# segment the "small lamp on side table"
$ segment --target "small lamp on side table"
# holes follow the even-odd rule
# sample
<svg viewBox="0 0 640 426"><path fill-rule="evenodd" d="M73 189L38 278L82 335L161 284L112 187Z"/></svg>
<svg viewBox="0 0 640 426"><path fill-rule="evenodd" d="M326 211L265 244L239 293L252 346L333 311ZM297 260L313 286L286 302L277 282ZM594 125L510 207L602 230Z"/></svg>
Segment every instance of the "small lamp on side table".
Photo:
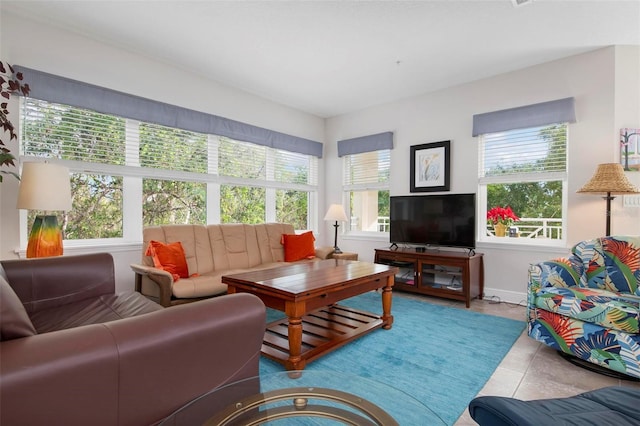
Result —
<svg viewBox="0 0 640 426"><path fill-rule="evenodd" d="M33 162L27 162L22 164L22 172L17 205L17 209L38 210L47 212L71 210L71 194L69 174L69 169L57 164ZM27 248L27 258L56 256L63 255L62 234L55 215L47 214L36 216L35 220L30 233Z"/></svg>
<svg viewBox="0 0 640 426"><path fill-rule="evenodd" d="M612 194L618 195L621 194L633 194L640 193L640 190L633 185L627 178L621 164L615 163L607 163L598 165L596 172L593 176L577 193L584 193L603 194L606 201L606 236L610 236L611 226L611 201L616 198Z"/></svg>
<svg viewBox="0 0 640 426"><path fill-rule="evenodd" d="M342 252L337 245L337 236L339 224L337 223L340 221L344 222L348 220L344 209L342 205L338 204L332 204L326 214L324 218L325 221L335 221L334 228L335 226L334 241L334 253L338 254L342 253Z"/></svg>

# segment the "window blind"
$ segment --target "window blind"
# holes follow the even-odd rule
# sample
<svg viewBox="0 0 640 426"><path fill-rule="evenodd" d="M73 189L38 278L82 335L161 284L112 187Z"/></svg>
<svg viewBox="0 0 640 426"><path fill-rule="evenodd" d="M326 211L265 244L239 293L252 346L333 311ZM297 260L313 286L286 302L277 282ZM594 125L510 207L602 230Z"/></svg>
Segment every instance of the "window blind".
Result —
<svg viewBox="0 0 640 426"><path fill-rule="evenodd" d="M483 135L479 169L481 177L511 176L532 173L553 173L566 171L566 136L567 128L566 124L558 124L549 126L521 129Z"/></svg>
<svg viewBox="0 0 640 426"><path fill-rule="evenodd" d="M389 181L390 161L390 149L382 150L344 156L344 171L343 182L346 190L353 189L359 189L378 188L381 184L385 184Z"/></svg>
<svg viewBox="0 0 640 426"><path fill-rule="evenodd" d="M144 167L167 170L203 173L207 173L207 135L180 129L175 129L155 124L145 123L140 123L137 130L139 141L140 165ZM131 132L135 135L136 131L135 125Z"/></svg>
<svg viewBox="0 0 640 426"><path fill-rule="evenodd" d="M227 138L220 138L219 151L219 175L224 176L238 178L262 180L273 182L294 184L317 185L317 161L315 157L282 150L277 150L245 142L233 141Z"/></svg>
<svg viewBox="0 0 640 426"><path fill-rule="evenodd" d="M317 185L317 157L217 136L204 134L95 112L75 107L25 97L23 105L23 132L22 153L27 156L77 161L87 163L139 167L151 169L202 174L213 173L226 177L295 184Z"/></svg>
<svg viewBox="0 0 640 426"><path fill-rule="evenodd" d="M473 127L472 136L478 136L482 134L494 133L509 130L542 126L557 123L572 123L576 121L574 97L556 100L491 112L479 114L473 116Z"/></svg>
<svg viewBox="0 0 640 426"><path fill-rule="evenodd" d="M124 119L73 107L51 103L25 97L22 126L23 154L29 156L81 161L103 164L124 165L126 156L126 124Z"/></svg>
<svg viewBox="0 0 640 426"><path fill-rule="evenodd" d="M31 88L30 96L37 99L72 106L102 113L199 133L225 136L233 139L322 158L322 143L278 132L230 119L144 98L20 66L15 66L16 71L23 73Z"/></svg>
<svg viewBox="0 0 640 426"><path fill-rule="evenodd" d="M356 154L374 151L393 149L393 132L386 132L382 133L338 141L338 156L342 157L346 155Z"/></svg>

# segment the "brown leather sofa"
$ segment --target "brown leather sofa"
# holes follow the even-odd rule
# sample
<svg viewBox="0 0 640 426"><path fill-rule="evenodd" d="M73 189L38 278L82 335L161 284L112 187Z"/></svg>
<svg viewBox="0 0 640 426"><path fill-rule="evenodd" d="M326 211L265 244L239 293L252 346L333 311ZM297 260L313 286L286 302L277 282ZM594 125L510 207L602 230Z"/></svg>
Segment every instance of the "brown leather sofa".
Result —
<svg viewBox="0 0 640 426"><path fill-rule="evenodd" d="M148 425L157 423L191 400L222 385L258 375L258 364L265 325L265 307L257 297L247 294L229 295L166 309L136 292L115 295L113 260L108 254L0 261L0 425L62 424L67 425Z"/></svg>

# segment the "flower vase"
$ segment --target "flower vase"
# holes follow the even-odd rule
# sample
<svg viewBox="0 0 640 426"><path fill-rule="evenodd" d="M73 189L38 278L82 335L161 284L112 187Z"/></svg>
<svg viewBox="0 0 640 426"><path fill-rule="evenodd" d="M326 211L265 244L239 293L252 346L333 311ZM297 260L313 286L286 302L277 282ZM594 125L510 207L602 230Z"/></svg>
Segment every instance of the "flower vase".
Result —
<svg viewBox="0 0 640 426"><path fill-rule="evenodd" d="M501 223L498 223L494 225L494 232L496 237L505 237L506 235L507 226Z"/></svg>

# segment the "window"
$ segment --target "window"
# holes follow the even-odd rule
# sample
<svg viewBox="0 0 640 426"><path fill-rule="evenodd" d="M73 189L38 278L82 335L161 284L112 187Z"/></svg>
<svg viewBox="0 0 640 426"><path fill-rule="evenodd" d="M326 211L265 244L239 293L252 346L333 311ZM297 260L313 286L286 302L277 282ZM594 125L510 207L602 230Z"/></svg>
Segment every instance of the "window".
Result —
<svg viewBox="0 0 640 426"><path fill-rule="evenodd" d="M563 240L565 235L565 198L567 182L567 124L553 124L549 125L484 134L480 137L479 159L479 216L485 218L488 211L495 207L510 207L520 220L513 223L520 238L531 240ZM480 240L492 239L497 234L493 225L482 220ZM515 241L510 239L504 240L495 238L495 241Z"/></svg>
<svg viewBox="0 0 640 426"><path fill-rule="evenodd" d="M344 156L343 170L344 174L343 186L345 197L348 202L348 208L347 215L349 222L347 229L351 232L367 232L382 233L389 232L389 185L390 163L390 149L384 149Z"/></svg>
<svg viewBox="0 0 640 426"><path fill-rule="evenodd" d="M58 223L62 224L63 239L70 240L123 237L123 180L121 175L100 172L103 167L124 165L126 156L125 120L119 118L67 106L49 103L33 99L27 99L24 103L22 118L22 152L24 156L39 158L57 158L62 160L75 161L80 164L93 163L95 168L78 167L76 172L70 177L72 194L72 210L64 213L58 212ZM29 211L27 223L31 226L36 215L45 212Z"/></svg>
<svg viewBox="0 0 640 426"><path fill-rule="evenodd" d="M143 179L142 209L144 226L167 224L206 224L206 184L199 182L189 182L160 179Z"/></svg>
<svg viewBox="0 0 640 426"><path fill-rule="evenodd" d="M132 136L131 141L139 137L139 155L140 165L144 167L167 170L203 173L207 173L207 151L208 137L204 134L147 123L140 123L134 120L129 120Z"/></svg>
<svg viewBox="0 0 640 426"><path fill-rule="evenodd" d="M224 177L247 180L249 185L222 185L221 190L221 223L241 222L245 223L280 222L293 224L295 229L309 229L313 227L309 220L311 194L317 192L308 190L317 186L317 159L308 155L281 150L277 150L249 143L233 141L227 138L219 138L219 174ZM266 181L262 187L251 186L254 180Z"/></svg>
<svg viewBox="0 0 640 426"><path fill-rule="evenodd" d="M142 233L138 227L170 223L219 223L232 222L259 223L279 220L294 224L297 230L313 228L308 215L317 192L317 157L247 142L241 142L227 137L184 130L96 112L81 108L24 97L22 104L21 160L45 159L63 162L72 172L72 211L58 214L65 240L117 238L136 241ZM35 212L29 212L27 223L31 226Z"/></svg>

